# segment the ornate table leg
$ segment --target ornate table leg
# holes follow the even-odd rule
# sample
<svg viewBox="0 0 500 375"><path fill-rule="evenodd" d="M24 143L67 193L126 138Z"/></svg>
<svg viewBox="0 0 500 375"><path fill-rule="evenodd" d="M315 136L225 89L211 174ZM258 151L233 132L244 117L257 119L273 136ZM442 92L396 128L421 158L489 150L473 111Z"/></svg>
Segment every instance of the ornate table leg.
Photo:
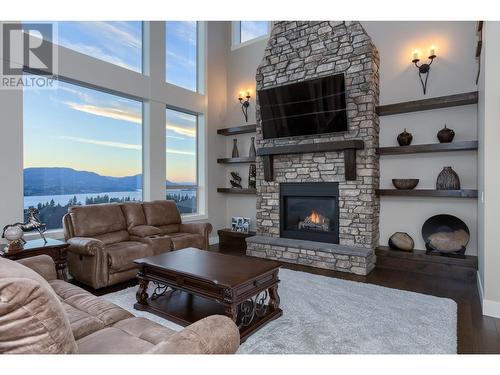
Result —
<svg viewBox="0 0 500 375"><path fill-rule="evenodd" d="M278 286L277 284L272 286L268 289L270 298L269 302L269 306L271 310L272 311L276 310L279 308L280 302L280 298L278 292Z"/></svg>
<svg viewBox="0 0 500 375"><path fill-rule="evenodd" d="M142 305L147 305L147 301L148 297L147 289L149 282L149 281L141 277L139 277L139 287L137 292L136 293L136 298L138 303Z"/></svg>
<svg viewBox="0 0 500 375"><path fill-rule="evenodd" d="M230 305L225 308L225 314L229 317L236 323L238 312L238 306L236 305Z"/></svg>

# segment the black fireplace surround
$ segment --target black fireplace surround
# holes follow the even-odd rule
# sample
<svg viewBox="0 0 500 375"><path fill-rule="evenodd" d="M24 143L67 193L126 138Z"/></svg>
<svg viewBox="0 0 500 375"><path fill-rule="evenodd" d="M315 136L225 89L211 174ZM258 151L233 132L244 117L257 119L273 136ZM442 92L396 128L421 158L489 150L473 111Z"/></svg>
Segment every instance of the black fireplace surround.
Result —
<svg viewBox="0 0 500 375"><path fill-rule="evenodd" d="M339 198L338 183L334 182L318 182L316 183L284 183L280 184L280 237L331 243L339 244L339 210L338 206Z"/></svg>

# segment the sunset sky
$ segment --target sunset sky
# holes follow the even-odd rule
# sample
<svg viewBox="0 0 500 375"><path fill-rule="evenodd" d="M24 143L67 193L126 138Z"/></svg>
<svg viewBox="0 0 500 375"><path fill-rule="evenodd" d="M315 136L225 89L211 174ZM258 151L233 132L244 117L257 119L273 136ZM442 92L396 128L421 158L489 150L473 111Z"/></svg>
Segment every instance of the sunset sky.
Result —
<svg viewBox="0 0 500 375"><path fill-rule="evenodd" d="M142 104L139 102L65 83L59 82L57 90L24 90L24 167L67 167L79 170L90 171L109 176L127 176L142 173ZM62 22L58 24L59 44L136 71L141 71L141 48L142 30L140 22ZM167 179L176 182L196 182L196 116L166 109L167 113L166 133ZM169 31L166 72L168 81L190 89L196 89L196 75L194 71L196 55L196 27L194 22L176 22L166 27Z"/></svg>

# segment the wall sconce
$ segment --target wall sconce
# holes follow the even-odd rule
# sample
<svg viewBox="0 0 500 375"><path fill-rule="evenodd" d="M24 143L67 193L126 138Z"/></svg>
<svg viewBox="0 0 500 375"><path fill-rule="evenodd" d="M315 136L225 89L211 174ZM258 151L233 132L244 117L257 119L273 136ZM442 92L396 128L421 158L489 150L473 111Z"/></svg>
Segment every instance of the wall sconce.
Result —
<svg viewBox="0 0 500 375"><path fill-rule="evenodd" d="M244 95L243 91L240 91L238 99L242 107L241 108L245 118L245 122L248 122L248 108L250 105L249 98L250 100L250 90L247 90L246 93L246 97L245 95L246 100L244 100Z"/></svg>
<svg viewBox="0 0 500 375"><path fill-rule="evenodd" d="M435 49L434 47L431 47L430 52L430 54L428 58L430 62L419 65L418 64L420 60L419 58L419 54L417 50L414 50L412 63L418 68L419 72L418 71L419 76L422 86L424 95L426 95L426 90L428 77L430 69L430 66L435 58L436 58ZM425 79L424 81L424 77L425 75Z"/></svg>

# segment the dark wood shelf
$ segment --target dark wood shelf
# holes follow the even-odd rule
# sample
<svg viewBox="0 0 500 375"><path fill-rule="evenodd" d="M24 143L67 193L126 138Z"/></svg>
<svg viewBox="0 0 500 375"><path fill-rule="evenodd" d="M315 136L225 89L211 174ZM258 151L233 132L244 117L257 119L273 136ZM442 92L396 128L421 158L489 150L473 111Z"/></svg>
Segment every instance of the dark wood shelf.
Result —
<svg viewBox="0 0 500 375"><path fill-rule="evenodd" d="M250 125L246 125L227 128L222 128L217 130L217 134L227 136L242 134L252 133L256 132L256 124L252 124Z"/></svg>
<svg viewBox="0 0 500 375"><path fill-rule="evenodd" d="M474 189L448 190L419 189L406 190L390 189L377 189L376 191L377 195L382 196L396 196L419 197L441 197L464 198L478 198L478 191Z"/></svg>
<svg viewBox="0 0 500 375"><path fill-rule="evenodd" d="M238 157L236 158L221 158L217 159L217 163L222 164L226 164L245 163L253 163L257 160L256 159L255 157Z"/></svg>
<svg viewBox="0 0 500 375"><path fill-rule="evenodd" d="M375 251L377 257L376 266L380 268L404 270L426 274L458 279L475 280L478 263L476 256L467 256L461 257L453 255L445 256L438 254L426 254L425 250L414 249L410 252L394 250L387 246L378 246Z"/></svg>
<svg viewBox="0 0 500 375"><path fill-rule="evenodd" d="M473 104L477 104L478 100L478 91L458 94L425 99L378 106L376 109L377 115L382 116L406 113L452 107Z"/></svg>
<svg viewBox="0 0 500 375"><path fill-rule="evenodd" d="M217 192L221 193L238 194L246 194L250 195L252 194L256 194L256 189L246 188L217 188Z"/></svg>
<svg viewBox="0 0 500 375"><path fill-rule="evenodd" d="M421 153L444 152L474 150L478 150L478 141L460 141L462 142L441 143L429 144L411 145L407 146L381 147L376 150L379 155L397 155L410 154Z"/></svg>

